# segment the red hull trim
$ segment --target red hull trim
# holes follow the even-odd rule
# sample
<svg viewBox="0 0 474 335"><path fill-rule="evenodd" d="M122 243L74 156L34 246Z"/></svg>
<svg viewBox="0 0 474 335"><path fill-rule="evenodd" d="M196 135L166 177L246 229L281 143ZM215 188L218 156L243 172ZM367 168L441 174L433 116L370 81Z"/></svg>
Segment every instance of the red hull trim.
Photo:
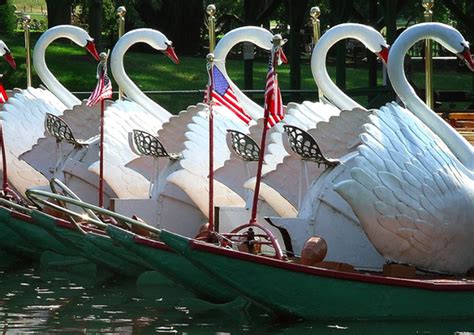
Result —
<svg viewBox="0 0 474 335"><path fill-rule="evenodd" d="M135 243L146 246L156 249L159 249L165 251L172 252L172 251L165 243L146 238L135 234L134 239Z"/></svg>

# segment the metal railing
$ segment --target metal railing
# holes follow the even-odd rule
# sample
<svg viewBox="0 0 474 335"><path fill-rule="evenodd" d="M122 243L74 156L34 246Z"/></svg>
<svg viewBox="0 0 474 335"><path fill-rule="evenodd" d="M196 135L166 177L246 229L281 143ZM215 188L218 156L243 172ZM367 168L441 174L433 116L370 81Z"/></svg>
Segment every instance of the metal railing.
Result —
<svg viewBox="0 0 474 335"><path fill-rule="evenodd" d="M204 94L206 90L202 89L191 89L189 90L156 90L142 91L143 93L153 95L185 95ZM386 88L381 86L376 88L362 88L348 89L344 91L352 95L358 96L381 92L390 91ZM317 94L317 88L313 89L300 89L298 90L290 89L280 90L283 95L298 93L303 94ZM264 94L264 90L260 89L251 89L245 90L245 89L241 92L248 94ZM76 91L71 93L75 95L89 95L93 92L89 91ZM113 94L118 94L118 91L113 91Z"/></svg>

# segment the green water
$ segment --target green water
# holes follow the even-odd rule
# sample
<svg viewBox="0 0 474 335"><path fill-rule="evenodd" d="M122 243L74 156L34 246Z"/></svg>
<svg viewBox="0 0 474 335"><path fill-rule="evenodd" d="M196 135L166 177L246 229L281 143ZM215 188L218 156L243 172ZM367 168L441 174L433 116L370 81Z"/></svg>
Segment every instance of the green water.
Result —
<svg viewBox="0 0 474 335"><path fill-rule="evenodd" d="M106 282L98 282L90 278L43 271L30 266L24 268L0 272L0 330L5 334L30 333L61 333L65 334L88 333L126 334L130 333L145 334L165 333L184 334L263 334L430 334L454 334L461 335L474 334L474 321L424 322L351 322L310 323L306 322L283 322L262 311L252 308L242 308L242 304L231 304L225 307L220 307L203 302L194 298L184 290L169 283L161 282L151 286L137 285L134 280L110 280Z"/></svg>

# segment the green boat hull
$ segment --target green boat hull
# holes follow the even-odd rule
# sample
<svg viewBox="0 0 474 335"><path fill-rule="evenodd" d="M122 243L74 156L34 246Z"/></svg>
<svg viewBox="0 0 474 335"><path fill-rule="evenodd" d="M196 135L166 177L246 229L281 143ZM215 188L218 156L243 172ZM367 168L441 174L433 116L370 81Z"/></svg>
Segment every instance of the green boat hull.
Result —
<svg viewBox="0 0 474 335"><path fill-rule="evenodd" d="M95 265L85 258L81 256L75 248L67 241L62 240L49 232L42 224L44 218L54 218L50 216L37 211L32 211L31 216L16 212L11 211L10 220L7 219L8 227L27 242L23 243L30 246L35 250L34 258L40 261L41 267L46 270L49 269L53 271L66 272L77 274L84 274L97 276L97 270ZM4 214L8 214L8 210L2 209Z"/></svg>
<svg viewBox="0 0 474 335"><path fill-rule="evenodd" d="M168 277L176 283L184 287L202 299L218 303L225 303L234 300L238 295L234 290L221 284L212 277L195 266L183 257L173 252L162 243L136 235L130 232L114 226L108 226L107 232L111 238L139 256L146 262L151 265L153 269L163 274Z"/></svg>
<svg viewBox="0 0 474 335"><path fill-rule="evenodd" d="M90 259L95 258L97 263L100 264L103 262L105 257L109 267L115 272L123 274L132 277L137 277L149 269L149 266L134 254L125 248L119 245L113 243L113 241L109 236L92 232L88 232L86 238L89 246L93 246L94 248L99 249L102 254L97 258L98 253L94 252L91 255L92 248L90 247L86 249L87 255Z"/></svg>
<svg viewBox="0 0 474 335"><path fill-rule="evenodd" d="M181 252L196 265L201 267L223 282L229 285L254 302L271 309L279 315L285 317L292 316L315 320L413 319L461 319L474 317L474 281L462 280L439 281L431 280L401 279L368 274L344 272L300 265L217 247L164 231L160 237L173 248L181 248Z"/></svg>
<svg viewBox="0 0 474 335"><path fill-rule="evenodd" d="M137 259L134 255L124 248L113 243L109 236L95 229L86 228L86 235L76 229L74 225L66 221L60 220L52 216L39 212L33 212L32 215L38 223L52 235L65 244L70 245L76 254L101 267L105 267L108 270L118 274L130 277L136 277L146 270L145 265Z"/></svg>
<svg viewBox="0 0 474 335"><path fill-rule="evenodd" d="M13 255L20 259L39 260L40 258L41 250L37 248L26 238L17 233L12 227L26 223L21 220L23 214L13 211L4 207L0 207L0 248L9 254Z"/></svg>
<svg viewBox="0 0 474 335"><path fill-rule="evenodd" d="M40 223L34 215L35 211L33 211L31 216L26 215L18 216L12 216L10 220L7 221L8 226L19 235L30 243L33 247L42 252L48 250L58 254L69 256L76 256L76 255L71 248L50 234L47 230L42 227Z"/></svg>

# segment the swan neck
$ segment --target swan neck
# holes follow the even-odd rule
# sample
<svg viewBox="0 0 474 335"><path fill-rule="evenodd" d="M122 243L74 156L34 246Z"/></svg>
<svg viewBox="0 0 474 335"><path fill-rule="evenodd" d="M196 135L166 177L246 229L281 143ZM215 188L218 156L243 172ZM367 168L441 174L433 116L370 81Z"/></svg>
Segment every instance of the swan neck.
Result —
<svg viewBox="0 0 474 335"><path fill-rule="evenodd" d="M232 48L240 42L249 42L267 50L270 50L271 46L271 40L273 35L267 30L259 27L247 26L249 27L242 27L234 30L228 33L220 40L216 46L214 53L216 59L215 64L229 83L243 108L251 117L255 120L263 116L263 109L244 94L230 78L226 70L225 59Z"/></svg>
<svg viewBox="0 0 474 335"><path fill-rule="evenodd" d="M350 110L354 108L364 108L352 99L334 84L328 73L326 65L326 60L329 49L338 42L344 39L353 38L363 41L363 36L356 35L357 27L346 25L343 26L338 26L327 32L320 38L314 49L311 60L311 67L314 79L318 87L328 99L340 109L343 110Z"/></svg>
<svg viewBox="0 0 474 335"><path fill-rule="evenodd" d="M171 115L169 112L151 99L146 96L130 78L125 71L124 64L124 55L132 45L142 42L152 46L151 39L146 32L144 33L140 31L133 32L130 32L120 38L112 52L111 59L111 70L114 78L121 89L122 89L129 99L139 104L149 112L155 115L162 123L167 122Z"/></svg>
<svg viewBox="0 0 474 335"><path fill-rule="evenodd" d="M72 39L61 26L54 28L47 31L41 35L36 44L33 53L33 64L37 74L43 83L67 108L71 109L76 105L78 105L82 102L77 98L59 82L46 65L45 54L47 48L51 43L57 39L65 37L66 38Z"/></svg>
<svg viewBox="0 0 474 335"><path fill-rule="evenodd" d="M402 101L411 112L415 115L429 128L440 137L452 152L470 171L474 171L474 152L473 148L466 139L462 136L446 122L429 108L418 96L413 88L408 81L404 69L404 62L405 56L412 45L421 40L429 38L434 38L439 41L443 40L443 36L435 29L430 29L430 27L413 27L417 29L406 30L395 42L391 48L387 70L393 88Z"/></svg>

